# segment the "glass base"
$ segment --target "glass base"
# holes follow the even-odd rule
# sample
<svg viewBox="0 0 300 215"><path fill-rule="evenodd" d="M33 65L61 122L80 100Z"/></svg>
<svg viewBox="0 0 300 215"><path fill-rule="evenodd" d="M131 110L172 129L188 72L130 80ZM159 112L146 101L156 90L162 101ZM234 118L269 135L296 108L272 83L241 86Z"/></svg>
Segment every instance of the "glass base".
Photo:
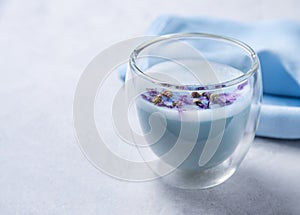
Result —
<svg viewBox="0 0 300 215"><path fill-rule="evenodd" d="M224 182L230 178L236 171L238 167L232 167L232 163L230 166L230 162L231 161L227 160L219 165L208 169L196 171L189 171L180 169L176 169L169 174L160 178L162 182L172 186L184 189L205 189L213 187L218 185Z"/></svg>

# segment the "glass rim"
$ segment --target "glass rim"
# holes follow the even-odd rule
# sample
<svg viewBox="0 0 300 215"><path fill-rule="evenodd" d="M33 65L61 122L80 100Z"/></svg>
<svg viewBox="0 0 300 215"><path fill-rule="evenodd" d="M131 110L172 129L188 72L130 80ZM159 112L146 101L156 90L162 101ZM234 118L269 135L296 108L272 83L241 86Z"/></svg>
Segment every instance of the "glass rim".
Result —
<svg viewBox="0 0 300 215"><path fill-rule="evenodd" d="M202 89L209 90L218 89L231 86L236 85L245 81L254 74L258 71L259 65L259 61L256 52L247 44L239 40L232 38L224 36L214 34L204 33L200 33L180 33L170 34L159 36L155 38L141 44L135 48L131 54L129 59L129 63L130 69L138 75L154 84L159 85L166 88L175 88L178 90L190 91L194 91L199 85L195 85L191 84L187 85L178 85L170 84L166 82L156 79L144 73L139 67L136 62L136 60L141 51L142 51L148 47L159 42L168 40L172 39L176 39L193 38L193 37L213 39L229 43L244 50L248 55L251 60L251 68L246 71L243 75L237 77L223 82L212 84L205 85L201 85L201 89L197 89L197 90L201 91Z"/></svg>

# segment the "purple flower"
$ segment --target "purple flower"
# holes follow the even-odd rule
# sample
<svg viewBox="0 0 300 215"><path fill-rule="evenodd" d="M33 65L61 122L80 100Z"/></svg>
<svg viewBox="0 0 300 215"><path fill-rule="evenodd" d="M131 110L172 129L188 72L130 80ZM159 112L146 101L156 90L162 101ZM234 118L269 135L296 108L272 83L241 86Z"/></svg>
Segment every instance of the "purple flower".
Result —
<svg viewBox="0 0 300 215"><path fill-rule="evenodd" d="M202 95L197 92L192 92L191 95L192 98L198 98Z"/></svg>
<svg viewBox="0 0 300 215"><path fill-rule="evenodd" d="M196 91L191 93L185 92L174 92L163 89L159 91L155 89L148 88L146 93L140 95L143 99L148 101L157 106L162 107L173 109L177 109L179 113L183 112L188 105L194 105L198 107L196 108L202 109L206 109L213 108L215 104L220 106L224 106L232 104L236 100L239 95L238 93L220 93L220 94L208 92L202 92L200 93ZM241 89L249 83L246 80L244 83L241 84L236 88Z"/></svg>
<svg viewBox="0 0 300 215"><path fill-rule="evenodd" d="M172 96L172 92L167 90L163 90L161 94L163 96L167 98L171 98Z"/></svg>
<svg viewBox="0 0 300 215"><path fill-rule="evenodd" d="M222 88L227 86L224 84L220 84L222 85L216 85L216 88Z"/></svg>
<svg viewBox="0 0 300 215"><path fill-rule="evenodd" d="M148 102L152 102L152 98L151 97L147 97L145 94L141 94L141 97L145 100L150 101Z"/></svg>
<svg viewBox="0 0 300 215"><path fill-rule="evenodd" d="M200 87L196 87L195 90L205 90L206 88L202 86L198 86Z"/></svg>
<svg viewBox="0 0 300 215"><path fill-rule="evenodd" d="M201 99L200 100L202 104L208 104L209 103L209 99L207 97L203 96L199 98Z"/></svg>
<svg viewBox="0 0 300 215"><path fill-rule="evenodd" d="M211 93L207 92L203 92L205 93L202 93L202 96L206 97L208 100L210 97Z"/></svg>
<svg viewBox="0 0 300 215"><path fill-rule="evenodd" d="M162 102L160 102L154 105L156 105L162 107L166 107L165 103L161 101Z"/></svg>
<svg viewBox="0 0 300 215"><path fill-rule="evenodd" d="M199 108L204 109L208 109L209 107L209 102L210 101L206 100L201 101L203 100L199 100L194 102L196 106L197 105Z"/></svg>
<svg viewBox="0 0 300 215"><path fill-rule="evenodd" d="M248 81L245 81L245 82L237 86L237 88L238 90L242 90L248 83Z"/></svg>
<svg viewBox="0 0 300 215"><path fill-rule="evenodd" d="M153 89L146 89L148 90L148 94L152 97L154 97L158 95L159 94L157 90Z"/></svg>
<svg viewBox="0 0 300 215"><path fill-rule="evenodd" d="M237 96L236 94L222 93L224 94L219 94L216 99L216 103L217 103L221 106L223 106L231 104L236 100Z"/></svg>
<svg viewBox="0 0 300 215"><path fill-rule="evenodd" d="M190 97L186 95L181 95L178 97L178 101L182 102L184 104L188 104L188 105L193 103L192 99Z"/></svg>

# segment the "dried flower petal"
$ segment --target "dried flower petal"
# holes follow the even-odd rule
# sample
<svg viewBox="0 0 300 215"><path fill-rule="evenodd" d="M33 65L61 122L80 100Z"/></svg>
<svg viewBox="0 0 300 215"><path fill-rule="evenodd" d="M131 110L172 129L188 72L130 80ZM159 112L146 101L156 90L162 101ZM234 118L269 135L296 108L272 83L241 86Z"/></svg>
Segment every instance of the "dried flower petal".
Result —
<svg viewBox="0 0 300 215"><path fill-rule="evenodd" d="M248 81L245 81L245 82L237 86L237 88L238 90L242 90L248 83Z"/></svg>
<svg viewBox="0 0 300 215"><path fill-rule="evenodd" d="M210 97L211 93L207 92L202 93L202 96L205 96L208 100Z"/></svg>
<svg viewBox="0 0 300 215"><path fill-rule="evenodd" d="M201 86L199 87L194 88L197 90L205 90L205 87Z"/></svg>
<svg viewBox="0 0 300 215"><path fill-rule="evenodd" d="M165 90L160 94L163 96L164 96L168 98L172 97L172 92Z"/></svg>
<svg viewBox="0 0 300 215"><path fill-rule="evenodd" d="M171 85L167 83L162 83L162 86L166 87L170 87Z"/></svg>
<svg viewBox="0 0 300 215"><path fill-rule="evenodd" d="M218 96L217 94L212 93L209 98L211 100L209 101L213 101L212 102L216 100Z"/></svg>
<svg viewBox="0 0 300 215"><path fill-rule="evenodd" d="M156 96L152 99L152 101L155 105L161 103L162 99L160 95Z"/></svg>
<svg viewBox="0 0 300 215"><path fill-rule="evenodd" d="M178 97L178 101L180 101L185 104L189 104L188 105L193 103L191 99L192 98L190 98L186 95L181 95Z"/></svg>
<svg viewBox="0 0 300 215"><path fill-rule="evenodd" d="M148 93L151 97L157 96L159 94L157 90L155 89L147 89Z"/></svg>
<svg viewBox="0 0 300 215"><path fill-rule="evenodd" d="M178 108L181 107L182 107L182 102L180 101L174 101L172 104L173 106Z"/></svg>
<svg viewBox="0 0 300 215"><path fill-rule="evenodd" d="M164 90L158 91L159 90L149 88L146 93L140 95L142 98L160 107L172 108L176 108L180 113L185 110L185 107L189 105L194 105L198 108L203 109L213 108L217 106L214 105L224 106L229 105L236 101L239 94L237 93L221 93L217 94L217 93L206 92L200 93L195 91L190 94L187 92L172 92L168 90ZM242 89L247 83L246 81L242 84L236 87Z"/></svg>
<svg viewBox="0 0 300 215"><path fill-rule="evenodd" d="M234 94L222 93L224 94L219 94L216 99L216 103L217 103L221 106L223 106L231 104L235 101L237 96Z"/></svg>
<svg viewBox="0 0 300 215"><path fill-rule="evenodd" d="M196 92L192 92L191 95L192 98L198 98L202 95L200 93Z"/></svg>

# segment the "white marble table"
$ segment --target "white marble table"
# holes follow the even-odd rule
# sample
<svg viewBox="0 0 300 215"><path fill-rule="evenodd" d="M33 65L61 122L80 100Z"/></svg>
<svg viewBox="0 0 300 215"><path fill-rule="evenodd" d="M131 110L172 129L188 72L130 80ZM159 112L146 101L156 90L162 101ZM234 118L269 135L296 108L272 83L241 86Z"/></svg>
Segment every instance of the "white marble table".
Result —
<svg viewBox="0 0 300 215"><path fill-rule="evenodd" d="M210 190L183 190L167 186L157 181L142 183L133 183L116 180L100 172L91 165L82 154L77 144L72 123L72 103L77 82L84 68L97 53L118 41L142 34L154 18L161 14L172 13L184 15L193 15L214 16L243 21L250 21L281 18L300 19L299 12L300 2L296 0L276 1L266 0L228 1L214 0L192 1L143 1L86 1L82 0L66 1L46 1L30 0L26 1L4 0L0 2L0 96L1 100L0 125L0 214L141 214L296 214L300 214L300 141L291 141L257 138L240 169L234 177L222 185Z"/></svg>

